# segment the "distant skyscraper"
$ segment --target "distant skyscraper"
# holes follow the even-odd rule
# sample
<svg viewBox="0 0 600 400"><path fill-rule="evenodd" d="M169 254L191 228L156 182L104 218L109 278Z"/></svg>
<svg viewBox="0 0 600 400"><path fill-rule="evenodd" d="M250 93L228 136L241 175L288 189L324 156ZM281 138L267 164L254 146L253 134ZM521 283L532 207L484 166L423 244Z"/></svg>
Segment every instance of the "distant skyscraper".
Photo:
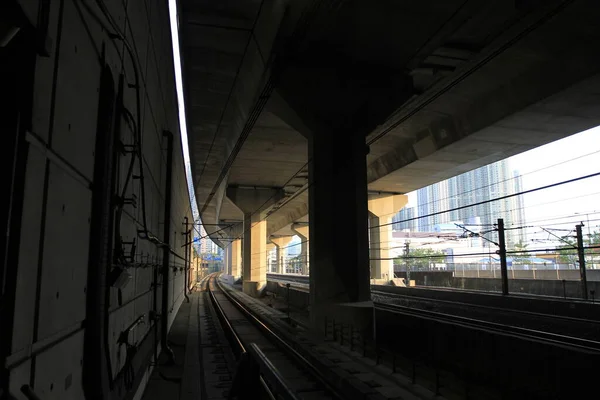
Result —
<svg viewBox="0 0 600 400"><path fill-rule="evenodd" d="M392 220L393 224L393 230L399 231L406 230L414 231L417 230L417 226L418 220L414 219L416 215L414 207L408 207L403 209L399 212L393 216ZM399 222L403 220L405 222Z"/></svg>
<svg viewBox="0 0 600 400"><path fill-rule="evenodd" d="M519 226L523 226L525 223L524 196L515 196L510 199L511 201L511 220L514 224L516 220ZM520 193L523 191L522 180L518 170L514 170L512 183L513 185L512 189L513 193ZM517 230L513 230L513 240L517 242L519 241L526 242L526 229L519 229Z"/></svg>
<svg viewBox="0 0 600 400"><path fill-rule="evenodd" d="M420 232L433 231L436 225L456 221L468 221L478 217L484 231L492 229L498 218L503 218L506 227L519 227L525 224L522 195L491 202L486 201L522 191L522 180L517 171L511 172L507 161L503 160L417 190L417 206L418 216L427 216L418 219L417 227ZM506 239L509 247L520 240L525 241L525 229L516 229L507 231ZM496 232L490 232L484 236L494 241L498 240ZM446 213L435 214L447 210L454 210ZM473 204L479 204L472 207L465 207Z"/></svg>
<svg viewBox="0 0 600 400"><path fill-rule="evenodd" d="M200 253L215 253L219 254L219 247L211 240L206 231L202 225L199 226L200 236L198 242L198 249Z"/></svg>

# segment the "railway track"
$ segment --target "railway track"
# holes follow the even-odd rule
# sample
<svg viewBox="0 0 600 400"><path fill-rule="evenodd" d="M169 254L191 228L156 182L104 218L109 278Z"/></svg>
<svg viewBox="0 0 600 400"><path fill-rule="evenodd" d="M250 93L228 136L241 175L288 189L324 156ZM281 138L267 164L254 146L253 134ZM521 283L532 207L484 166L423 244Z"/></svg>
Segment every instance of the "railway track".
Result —
<svg viewBox="0 0 600 400"><path fill-rule="evenodd" d="M451 384L456 387L457 382L463 382L462 389L466 398L491 398L491 392L502 398L553 399L581 398L582 394L594 390L593 368L600 360L600 341L523 328L511 325L447 314L435 311L375 302L374 307L378 323L377 338L379 349L393 357L400 356L411 364L414 378L417 367L433 371L437 393L444 384L439 383L440 371L452 372ZM473 388L494 390L485 395L473 395ZM577 381L581 383L573 385Z"/></svg>
<svg viewBox="0 0 600 400"><path fill-rule="evenodd" d="M319 372L318 367L314 365L258 318L250 310L221 287L215 274L207 281L207 293L224 332L238 361L238 366L231 383L231 395L241 398L257 398L257 391L260 398L277 399L337 399L346 398L339 395L337 389L331 386Z"/></svg>
<svg viewBox="0 0 600 400"><path fill-rule="evenodd" d="M570 342L580 339L583 344L586 340L594 342L600 338L600 320L596 320L577 316L561 315L554 313L548 313L524 310L513 307L508 308L462 301L427 297L416 294L406 294L381 290L379 286L372 286L371 293L374 301L380 304L388 304L444 314L467 318L473 320L479 320L483 323L492 323L508 325L512 325L517 328L545 333L549 336L556 335L563 337ZM292 275L268 274L272 279L284 283L289 283L293 286L297 286L299 290L308 290L308 276ZM439 291L443 289L435 288Z"/></svg>
<svg viewBox="0 0 600 400"><path fill-rule="evenodd" d="M547 313L543 313L543 307L536 311L502 307L454 300L423 297L413 294L403 294L380 291L374 285L372 289L377 327L373 353L376 362L389 365L440 394L454 398L509 398L552 399L575 398L586 391L593 390L594 377L590 373L600 360L600 321L557 313L550 307ZM307 278L298 276L284 276L286 282L303 284Z"/></svg>
<svg viewBox="0 0 600 400"><path fill-rule="evenodd" d="M505 335L513 335L521 338L541 341L558 346L589 352L596 354L600 354L600 341L594 340L584 339L567 335L563 335L545 331L523 328L511 325L448 314L434 311L418 309L397 305L375 302L374 304L375 308L405 315L411 315L420 318L435 320L439 322L464 326L474 329L478 329Z"/></svg>
<svg viewBox="0 0 600 400"><path fill-rule="evenodd" d="M458 318L464 318L481 321L483 324L488 323L502 324L506 326L511 325L516 329L536 331L549 336L556 336L563 337L567 340L583 342L587 341L596 342L600 336L600 321L569 316L548 314L510 308L505 308L452 300L431 299L431 298L372 290L373 299L380 304L386 304L456 316Z"/></svg>

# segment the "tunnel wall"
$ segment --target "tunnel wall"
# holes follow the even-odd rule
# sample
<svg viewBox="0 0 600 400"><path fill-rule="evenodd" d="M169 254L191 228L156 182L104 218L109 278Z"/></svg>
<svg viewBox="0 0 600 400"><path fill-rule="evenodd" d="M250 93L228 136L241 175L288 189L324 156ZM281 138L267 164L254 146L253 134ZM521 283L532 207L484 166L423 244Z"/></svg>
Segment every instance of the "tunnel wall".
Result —
<svg viewBox="0 0 600 400"><path fill-rule="evenodd" d="M25 399L18 388L29 383L41 399L84 399L82 371L87 320L86 309L93 189L106 182L94 182L94 172L101 72L104 64L109 67L114 81L114 93L118 92L119 74L124 73L123 105L130 111L134 122L138 117L133 64L121 41L111 39L97 21L108 21L94 1L76 2L63 0L49 2L48 29L49 56L36 56L31 130L27 144L25 184L17 265L11 266L17 270L11 354L8 360L10 392L19 399ZM140 75L139 91L147 223L149 232L163 242L165 202L167 141L163 134L166 129L174 134L170 244L174 254L169 257L169 306L168 319L170 327L183 300L184 273L183 268L184 217L192 219L180 138L168 9L168 1L129 0L125 2L105 1L108 10L132 47ZM143 228L143 212L139 165L136 161L124 198L132 198L135 194L137 205L124 204L120 227L125 255L132 255L127 268L132 278L121 290L110 288L108 323L108 350L115 387L106 398L121 399L138 397L150 368L151 357L159 338L155 338L152 318L154 286L158 287L158 313L160 313L162 278L154 282L154 268L161 268L163 253L161 246L138 237L138 230ZM120 333L141 316L145 319L129 333L129 342L140 346L134 365L136 378L132 388L125 387L122 376L126 358L125 348L117 343ZM115 195L124 187L132 154L123 151L118 153L117 181ZM38 2L22 0L21 6L33 25L43 20ZM133 123L121 117L115 124L121 129L121 140L124 145L134 144Z"/></svg>

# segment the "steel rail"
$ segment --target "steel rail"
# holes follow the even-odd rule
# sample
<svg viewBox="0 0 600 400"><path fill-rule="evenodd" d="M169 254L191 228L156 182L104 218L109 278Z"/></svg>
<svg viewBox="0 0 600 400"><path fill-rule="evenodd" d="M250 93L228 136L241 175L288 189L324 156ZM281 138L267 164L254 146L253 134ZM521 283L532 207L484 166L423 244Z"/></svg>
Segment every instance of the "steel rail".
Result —
<svg viewBox="0 0 600 400"><path fill-rule="evenodd" d="M332 386L323 376L320 370L295 349L287 343L287 341L275 332L260 319L249 309L240 302L226 290L222 286L216 278L213 278L216 283L216 285L230 302L249 320L264 334L282 351L297 361L303 369L309 373L332 397L341 399L339 394L339 390Z"/></svg>
<svg viewBox="0 0 600 400"><path fill-rule="evenodd" d="M505 336L511 336L522 339L532 340L537 342L559 346L568 349L581 351L594 354L600 354L600 342L591 340L530 329L465 317L453 315L432 311L419 309L398 305L391 305L383 303L374 302L375 309L431 320L437 322L456 325L471 329L484 331Z"/></svg>

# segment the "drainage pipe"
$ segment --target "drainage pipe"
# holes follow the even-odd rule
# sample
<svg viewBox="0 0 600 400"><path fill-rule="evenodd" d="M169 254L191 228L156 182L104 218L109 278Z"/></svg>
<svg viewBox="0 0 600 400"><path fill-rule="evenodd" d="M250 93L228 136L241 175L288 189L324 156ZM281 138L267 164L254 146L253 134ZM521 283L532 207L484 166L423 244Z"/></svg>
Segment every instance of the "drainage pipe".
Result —
<svg viewBox="0 0 600 400"><path fill-rule="evenodd" d="M164 224L163 239L162 289L162 304L161 327L161 346L163 351L165 351L169 359L168 363L173 365L175 361L173 351L168 345L168 326L169 304L169 272L170 268L169 264L170 256L171 205L172 201L172 177L173 155L173 133L165 130L163 134L167 139L166 183L165 192Z"/></svg>
<svg viewBox="0 0 600 400"><path fill-rule="evenodd" d="M191 246L190 239L190 230L188 230L189 221L187 216L184 217L185 231L183 234L185 235L185 244L184 267L184 285L183 292L187 303L191 302L188 295L189 286L188 281L190 268L189 267L189 246Z"/></svg>

